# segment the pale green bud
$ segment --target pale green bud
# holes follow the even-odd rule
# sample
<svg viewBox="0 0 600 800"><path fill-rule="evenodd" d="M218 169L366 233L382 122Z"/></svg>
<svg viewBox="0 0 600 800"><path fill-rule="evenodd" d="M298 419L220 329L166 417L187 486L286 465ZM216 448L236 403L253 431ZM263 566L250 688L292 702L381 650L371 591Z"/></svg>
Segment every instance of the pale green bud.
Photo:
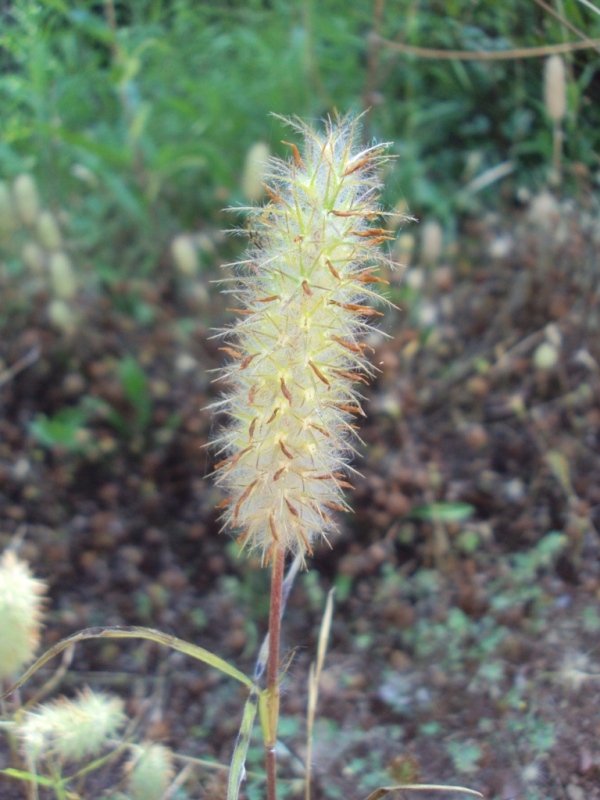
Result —
<svg viewBox="0 0 600 800"><path fill-rule="evenodd" d="M33 658L39 643L42 611L46 589L46 583L33 577L28 565L9 550L0 557L0 679L13 678Z"/></svg>
<svg viewBox="0 0 600 800"><path fill-rule="evenodd" d="M535 369L541 372L550 372L557 366L559 358L559 351L555 344L547 341L540 344L536 349L533 356L533 362Z"/></svg>
<svg viewBox="0 0 600 800"><path fill-rule="evenodd" d="M0 233L4 234L9 233L17 227L17 222L13 207L13 200L11 196L10 190L6 182L0 180Z"/></svg>
<svg viewBox="0 0 600 800"><path fill-rule="evenodd" d="M35 761L49 755L53 755L64 761L80 761L85 758L97 756L126 722L122 699L97 692L93 692L87 688L73 700L60 698L56 701L38 706L36 710L26 713L19 731L23 747L28 756Z"/></svg>
<svg viewBox="0 0 600 800"><path fill-rule="evenodd" d="M173 766L173 755L170 749L162 745L148 742L135 747L132 759L126 766L128 772L127 785L128 796L133 800L160 800L166 791L172 779L174 773Z"/></svg>
<svg viewBox="0 0 600 800"><path fill-rule="evenodd" d="M52 289L55 297L66 300L72 299L75 295L77 290L77 279L70 259L68 255L61 250L50 255L49 266Z"/></svg>
<svg viewBox="0 0 600 800"><path fill-rule="evenodd" d="M36 234L39 242L47 251L55 251L60 250L62 243L62 236L56 219L52 213L48 210L40 212L36 225Z"/></svg>
<svg viewBox="0 0 600 800"><path fill-rule="evenodd" d="M13 186L13 193L17 210L20 217L24 224L30 227L33 226L37 218L40 208L39 196L36 184L33 178L30 174L21 174L15 180Z"/></svg>
<svg viewBox="0 0 600 800"><path fill-rule="evenodd" d="M22 261L30 271L36 275L43 274L45 263L46 265L46 255L43 249L36 242L28 241L24 243L21 253Z"/></svg>
<svg viewBox="0 0 600 800"><path fill-rule="evenodd" d="M196 275L199 267L197 249L191 237L184 234L179 234L171 241L171 254L176 267L181 274L187 277L192 277Z"/></svg>
<svg viewBox="0 0 600 800"><path fill-rule="evenodd" d="M267 163L270 155L269 146L265 143L260 141L252 145L248 151L246 157L242 181L242 190L245 197L251 202L259 201L265 194L264 182Z"/></svg>
<svg viewBox="0 0 600 800"><path fill-rule="evenodd" d="M68 304L65 300L59 299L53 299L48 306L48 316L53 327L69 335L73 334L77 328L79 322L79 318L75 312Z"/></svg>
<svg viewBox="0 0 600 800"><path fill-rule="evenodd" d="M433 265L437 264L442 254L443 246L443 231L439 222L435 220L431 220L424 223L421 230L421 260L423 264Z"/></svg>

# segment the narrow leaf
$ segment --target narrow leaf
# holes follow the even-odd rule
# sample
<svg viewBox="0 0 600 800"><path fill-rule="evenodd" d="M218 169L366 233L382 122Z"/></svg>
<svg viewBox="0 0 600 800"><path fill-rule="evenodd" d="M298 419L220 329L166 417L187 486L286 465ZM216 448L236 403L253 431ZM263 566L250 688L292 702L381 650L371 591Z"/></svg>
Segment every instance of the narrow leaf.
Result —
<svg viewBox="0 0 600 800"><path fill-rule="evenodd" d="M72 644L89 639L119 638L124 639L144 639L156 642L201 661L239 681L252 690L254 685L251 679L224 660L205 649L159 631L144 627L132 626L130 627L101 627L89 628L78 632L60 641L44 654L24 673L22 677L5 692L0 697L2 699L18 689L39 669L55 656Z"/></svg>

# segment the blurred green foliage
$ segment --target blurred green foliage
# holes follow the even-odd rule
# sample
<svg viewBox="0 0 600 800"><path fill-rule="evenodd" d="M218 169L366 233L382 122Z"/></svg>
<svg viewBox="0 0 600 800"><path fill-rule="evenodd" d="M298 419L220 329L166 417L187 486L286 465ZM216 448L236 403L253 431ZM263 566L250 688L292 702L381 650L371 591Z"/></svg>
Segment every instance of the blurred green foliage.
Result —
<svg viewBox="0 0 600 800"><path fill-rule="evenodd" d="M243 201L238 181L247 149L258 140L267 141L275 152L282 152L283 126L269 112L312 119L337 111L372 109L365 120L365 135L393 142L398 158L387 181L392 203L409 197L412 214L432 213L448 222L456 212L461 187L490 168L511 159L521 182L542 183L552 155L552 131L542 105L542 58L486 62L425 59L398 53L374 42L373 30L387 39L428 48L489 51L537 46L578 39L576 34L534 2L511 0L501 3L429 0L380 3L358 0L349 5L338 0L235 0L196 3L191 0L138 0L134 3L51 0L21 0L3 6L0 33L0 103L0 177L9 178L22 171L34 172L49 205L69 210L71 234L100 270L115 269L122 275L151 273L157 267L175 231L203 228L226 204ZM565 122L567 163L580 162L589 170L598 170L600 148L598 51L591 49L568 54L568 116ZM600 37L600 18L576 0L565 0L559 6L567 21L591 38Z"/></svg>

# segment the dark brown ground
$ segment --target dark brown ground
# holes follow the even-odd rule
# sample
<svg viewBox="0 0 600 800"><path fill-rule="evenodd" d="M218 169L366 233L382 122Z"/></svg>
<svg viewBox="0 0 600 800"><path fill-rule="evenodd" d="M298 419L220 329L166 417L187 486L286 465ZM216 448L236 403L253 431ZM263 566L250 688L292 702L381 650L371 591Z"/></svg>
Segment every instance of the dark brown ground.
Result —
<svg viewBox="0 0 600 800"><path fill-rule="evenodd" d="M393 277L390 296L403 310L387 313L383 328L393 339L372 338L381 375L370 391L361 434L367 445L351 500L357 513L340 521L342 534L318 552L294 588L284 622L284 648L298 648L284 682L281 771L283 797L300 797L308 664L314 657L326 591L335 584L337 598L314 739L314 798L362 798L380 785L402 782L457 783L480 790L488 800L598 800L600 796L600 577L598 528L600 524L600 209L589 197L555 206L537 198L530 206L466 223L455 251L437 267L413 271L401 285ZM208 330L227 318L213 285L209 311L175 284L166 267L157 280L125 283L80 297L78 306L84 321L74 337L57 334L46 322L47 295L24 301L21 287L2 286L3 330L0 354L6 368L36 347L40 358L0 386L0 543L5 546L16 532L26 533L21 553L50 585L51 601L44 641L46 647L82 627L101 625L147 625L201 644L250 673L265 626L269 577L255 561L239 560L228 536L218 534L216 505L221 498L210 482L211 460L204 447L215 422L203 409L220 392L207 372L223 361ZM239 723L244 692L214 671L148 643L90 642L79 645L61 689L68 693L85 683L122 694L143 735L170 744L179 753L228 763ZM65 446L44 447L30 430L33 419L81 404L85 397L100 400ZM116 365L132 355L148 375L151 409L126 398ZM220 773L198 768L178 798L224 798ZM114 770L81 790L81 798L114 797L106 788L117 780ZM555 346L556 366L546 371L534 368L533 354L543 341ZM1 778L3 797L22 797L20 784ZM250 770L262 769L258 732L250 752ZM253 777L246 787L249 800L264 797L264 785ZM154 319L142 324L130 312L143 307L154 311ZM451 512L470 514L467 519L447 520ZM439 795L420 791L421 800Z"/></svg>

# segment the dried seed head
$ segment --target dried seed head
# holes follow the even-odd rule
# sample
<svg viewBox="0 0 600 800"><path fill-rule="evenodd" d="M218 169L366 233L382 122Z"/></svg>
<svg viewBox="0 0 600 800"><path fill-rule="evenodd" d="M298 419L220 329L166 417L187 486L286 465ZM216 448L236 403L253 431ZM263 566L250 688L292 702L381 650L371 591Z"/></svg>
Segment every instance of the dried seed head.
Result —
<svg viewBox="0 0 600 800"><path fill-rule="evenodd" d="M37 218L40 208L39 196L36 184L32 176L28 174L21 174L15 180L13 186L13 195L18 213L23 223L29 227L33 226Z"/></svg>
<svg viewBox="0 0 600 800"><path fill-rule="evenodd" d="M160 800L165 793L174 775L172 751L167 747L156 743L146 742L134 748L132 757L125 768L128 773L127 782L128 795L134 800Z"/></svg>
<svg viewBox="0 0 600 800"><path fill-rule="evenodd" d="M0 559L0 679L13 678L33 658L39 643L42 612L46 587L44 582L33 577L27 564L16 557L12 551L6 551Z"/></svg>
<svg viewBox="0 0 600 800"><path fill-rule="evenodd" d="M218 446L217 483L227 491L228 499L223 516L225 525L240 527L243 545L259 549L267 562L276 543L292 553L311 554L314 538L335 528L328 509L346 510L343 489L347 463L353 451L354 417L362 414L360 388L373 374L362 338L372 329L369 321L376 312L365 303L377 296L370 288L378 264L389 264L378 248L390 235L377 217L383 216L378 203L378 168L386 158L384 146L361 147L356 120L345 118L337 125L329 121L323 134L299 122L290 123L305 136L302 152L292 143L290 161L271 160L266 180L270 203L250 211L250 247L246 258L237 265L243 274L231 292L240 321L224 333L231 361L223 371L233 389L218 406L227 410L231 424L215 442Z"/></svg>
<svg viewBox="0 0 600 800"><path fill-rule="evenodd" d="M563 119L566 112L566 76L564 60L560 54L553 54L546 59L544 67L544 97L546 109L549 117L555 124L559 124Z"/></svg>
<svg viewBox="0 0 600 800"><path fill-rule="evenodd" d="M110 740L125 723L126 719L123 709L123 700L85 688L74 701L63 697L54 702L38 706L35 711L27 712L20 727L19 732L24 749L29 758L36 761L49 755L54 755L63 761L77 761L98 755Z"/></svg>

